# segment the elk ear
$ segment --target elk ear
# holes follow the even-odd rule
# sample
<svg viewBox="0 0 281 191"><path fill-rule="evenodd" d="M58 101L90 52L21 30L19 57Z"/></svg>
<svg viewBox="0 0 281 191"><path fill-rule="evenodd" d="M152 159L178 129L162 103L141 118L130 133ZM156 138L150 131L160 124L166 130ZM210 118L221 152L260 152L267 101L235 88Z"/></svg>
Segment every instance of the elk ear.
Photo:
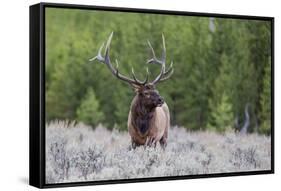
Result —
<svg viewBox="0 0 281 191"><path fill-rule="evenodd" d="M141 88L141 86L140 85L132 84L131 85L135 93L139 93Z"/></svg>

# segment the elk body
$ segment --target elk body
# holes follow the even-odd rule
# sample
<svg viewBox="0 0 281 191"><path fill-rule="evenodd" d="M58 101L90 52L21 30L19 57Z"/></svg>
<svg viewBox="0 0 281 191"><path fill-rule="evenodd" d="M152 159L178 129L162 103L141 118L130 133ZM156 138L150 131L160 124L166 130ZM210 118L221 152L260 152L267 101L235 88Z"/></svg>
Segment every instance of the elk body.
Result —
<svg viewBox="0 0 281 191"><path fill-rule="evenodd" d="M161 59L158 59L155 55L155 53L149 41L148 40L148 44L152 52L153 58L147 61L147 63L152 64L157 64L161 66L161 70L157 77L151 82L148 81L149 74L148 67L147 70L146 79L143 81L138 80L135 75L133 68L132 71L132 78L127 77L121 74L118 69L118 62L116 59L116 69L112 66L109 55L109 49L111 41L113 35L113 31L108 39L105 50L105 56L102 56L101 52L103 48L104 43L100 48L97 56L89 60L91 61L96 60L107 65L112 74L119 79L128 83L133 87L136 93L131 104L127 123L128 127L128 131L131 137L132 145L133 149L137 146L143 145L154 146L159 142L162 147L165 147L167 144L168 133L170 125L170 118L169 109L167 105L164 100L156 89L156 84L162 81L169 79L173 72L172 62L166 71L166 55L165 40L162 34L163 44L163 50Z"/></svg>

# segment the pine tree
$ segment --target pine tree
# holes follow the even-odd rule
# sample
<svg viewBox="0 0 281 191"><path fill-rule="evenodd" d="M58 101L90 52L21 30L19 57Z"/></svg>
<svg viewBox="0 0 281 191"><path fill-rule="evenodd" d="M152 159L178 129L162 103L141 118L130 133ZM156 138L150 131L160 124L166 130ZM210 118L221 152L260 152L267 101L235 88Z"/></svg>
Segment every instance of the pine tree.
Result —
<svg viewBox="0 0 281 191"><path fill-rule="evenodd" d="M224 93L223 93L220 101L217 105L213 110L212 114L211 112L211 117L213 118L214 124L208 124L208 128L211 129L218 130L216 131L222 132L230 130L233 122L233 116L232 105L229 100L229 97Z"/></svg>
<svg viewBox="0 0 281 191"><path fill-rule="evenodd" d="M94 127L104 119L104 114L100 111L100 107L99 102L96 97L94 92L92 88L89 88L85 97L81 102L81 104L77 110L76 115L77 113L77 118L78 120L83 122Z"/></svg>
<svg viewBox="0 0 281 191"><path fill-rule="evenodd" d="M261 122L261 126L259 130L259 132L263 133L270 134L271 128L271 60L269 57L269 61L267 64L265 68L265 72L263 80L263 87L261 96L260 100L261 110L260 116Z"/></svg>
<svg viewBox="0 0 281 191"><path fill-rule="evenodd" d="M212 93L212 97L209 100L209 108L210 112L209 121L207 127L207 128L212 129L214 129L220 131L224 131L230 128L232 124L234 119L233 114L233 107L231 99L230 101L232 91L231 87L232 85L232 81L233 75L231 62L229 62L227 55L223 53L220 60L221 64L221 68L220 69L219 74L215 81Z"/></svg>

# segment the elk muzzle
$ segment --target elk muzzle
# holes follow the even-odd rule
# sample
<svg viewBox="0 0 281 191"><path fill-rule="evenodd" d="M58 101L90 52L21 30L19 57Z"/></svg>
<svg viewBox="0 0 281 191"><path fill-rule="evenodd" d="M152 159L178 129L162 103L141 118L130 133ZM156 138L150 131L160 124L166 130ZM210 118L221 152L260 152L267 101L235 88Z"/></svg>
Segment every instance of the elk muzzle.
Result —
<svg viewBox="0 0 281 191"><path fill-rule="evenodd" d="M161 107L164 103L164 98L160 96L159 97L157 101L157 107Z"/></svg>

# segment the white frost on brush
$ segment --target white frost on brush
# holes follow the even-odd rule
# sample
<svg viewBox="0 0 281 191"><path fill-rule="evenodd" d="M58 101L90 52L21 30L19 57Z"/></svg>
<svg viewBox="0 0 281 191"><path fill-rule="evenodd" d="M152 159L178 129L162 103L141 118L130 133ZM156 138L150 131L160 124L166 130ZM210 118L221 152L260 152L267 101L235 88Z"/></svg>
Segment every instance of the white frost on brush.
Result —
<svg viewBox="0 0 281 191"><path fill-rule="evenodd" d="M100 125L93 129L82 124L77 124L62 122L54 122L47 125L46 132L46 183L55 183L102 180L170 176L189 175L234 172L264 170L269 170L271 165L271 146L270 137L255 134L245 135L239 135L230 132L223 135L212 132L188 132L185 128L173 127L170 130L167 148L164 152L160 146L153 148L149 148L139 147L134 150L130 149L130 138L127 132L120 132L117 130L110 131Z"/></svg>

